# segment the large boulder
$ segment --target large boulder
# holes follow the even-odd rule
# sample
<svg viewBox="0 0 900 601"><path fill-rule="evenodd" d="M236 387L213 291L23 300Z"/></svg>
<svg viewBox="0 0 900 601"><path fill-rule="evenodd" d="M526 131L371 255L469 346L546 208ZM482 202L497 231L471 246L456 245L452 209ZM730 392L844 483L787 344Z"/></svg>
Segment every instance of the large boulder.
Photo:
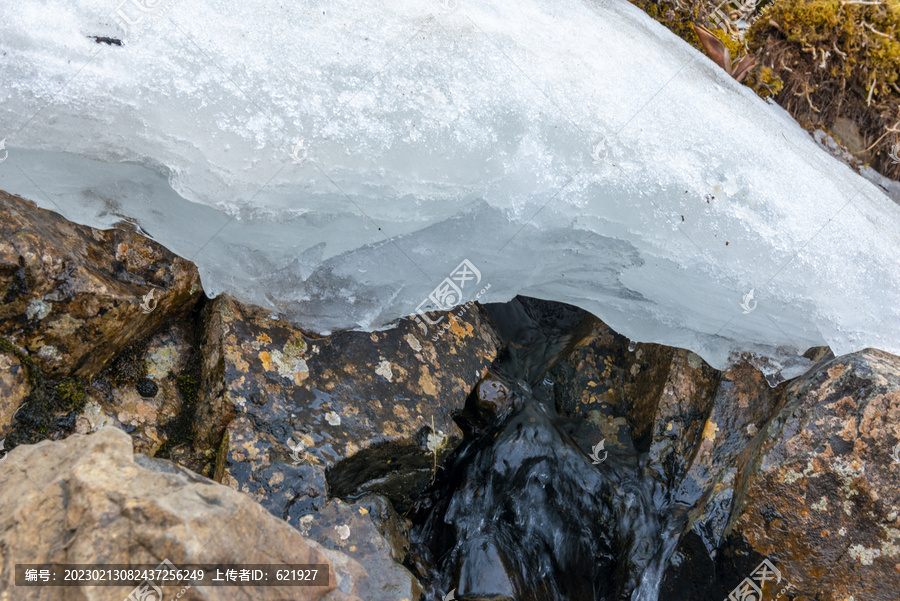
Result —
<svg viewBox="0 0 900 601"><path fill-rule="evenodd" d="M131 342L146 337L174 317L187 312L202 295L196 267L150 239L127 229L98 230L69 222L56 213L36 207L32 202L0 192L0 334L28 353L48 375L57 377L65 375L93 376L111 359Z"/></svg>
<svg viewBox="0 0 900 601"><path fill-rule="evenodd" d="M89 563L158 564L166 558L176 566L187 564L328 564L329 585L308 587L267 586L254 588L253 598L262 601L359 600L341 590L366 577L362 568L344 555L326 551L265 511L248 497L166 461L133 454L131 438L121 430L106 427L89 436L75 435L63 441L23 445L12 450L0 465L0 477L5 485L0 490L0 600L122 601L133 587L95 587L87 590L76 587L15 587L15 564L30 563ZM182 601L223 601L248 598L244 587L191 587L181 597ZM163 599L174 598L183 587L167 585L163 587ZM333 557L352 578L336 574L329 556Z"/></svg>
<svg viewBox="0 0 900 601"><path fill-rule="evenodd" d="M244 491L265 497L279 506L278 515L289 508L306 512L312 498L325 493L323 477L332 496L348 496L371 492L387 495L395 504L401 506L431 479L436 465L461 441L461 432L452 419L498 353L499 342L491 326L477 309L457 318L447 333L435 342L424 336L414 322L404 319L392 329L374 333L348 332L317 339L286 323L274 320L262 311L220 296L209 308L207 338L203 346L203 388L196 430L198 439L215 445L227 427L221 453L221 478ZM310 497L295 504L297 494Z"/></svg>
<svg viewBox="0 0 900 601"><path fill-rule="evenodd" d="M748 455L735 491L744 491L736 498L726 544L720 557L720 573L732 575L728 591L767 556L797 589L802 597L830 601L857 599L884 601L896 599L900 583L900 489L896 486L900 472L900 357L870 348L860 352L824 361L809 373L791 384L776 416L764 425L758 453Z"/></svg>

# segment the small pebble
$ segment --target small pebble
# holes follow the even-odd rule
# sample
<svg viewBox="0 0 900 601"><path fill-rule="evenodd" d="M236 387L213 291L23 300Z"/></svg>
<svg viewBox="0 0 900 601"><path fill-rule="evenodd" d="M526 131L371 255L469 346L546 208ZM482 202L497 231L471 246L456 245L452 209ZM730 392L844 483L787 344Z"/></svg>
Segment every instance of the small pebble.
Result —
<svg viewBox="0 0 900 601"><path fill-rule="evenodd" d="M136 389L140 396L146 398L151 398L155 397L159 389L157 384L148 378L142 378L136 382Z"/></svg>

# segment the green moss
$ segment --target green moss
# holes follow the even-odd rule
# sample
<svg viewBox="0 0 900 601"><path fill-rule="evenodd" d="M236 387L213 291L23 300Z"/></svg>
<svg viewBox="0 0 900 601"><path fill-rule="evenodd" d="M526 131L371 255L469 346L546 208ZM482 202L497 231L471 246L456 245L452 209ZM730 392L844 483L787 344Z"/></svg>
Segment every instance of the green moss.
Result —
<svg viewBox="0 0 900 601"><path fill-rule="evenodd" d="M200 342L203 337L201 311L206 302L200 302L189 317L185 318L190 327L190 351L184 366L175 377L176 385L182 399L182 407L177 418L164 427L167 439L155 456L166 459L175 459L172 455L173 449L182 445L187 445L194 451L194 420L196 415L201 387L201 372L202 368ZM212 468L211 463L214 458L210 452L206 464L195 468L202 473L209 473Z"/></svg>
<svg viewBox="0 0 900 601"><path fill-rule="evenodd" d="M701 18L700 9L700 4L677 3L665 1L659 2L652 0L634 0L632 3L674 33L697 49L702 51L702 46L693 26L694 22L699 22Z"/></svg>
<svg viewBox="0 0 900 601"><path fill-rule="evenodd" d="M29 392L16 414L15 425L11 432L6 438L6 448L10 449L20 444L28 444L37 442L45 438L62 436L74 432L75 418L86 402L86 382L84 378L70 377L57 380L46 378L38 364L8 340L0 338L0 351L14 354L25 367L28 375Z"/></svg>
<svg viewBox="0 0 900 601"><path fill-rule="evenodd" d="M761 98L767 98L776 96L784 87L784 82L773 69L764 65L751 71L744 83L753 89Z"/></svg>
<svg viewBox="0 0 900 601"><path fill-rule="evenodd" d="M66 379L55 385L54 389L60 401L70 408L82 407L86 401L87 397L83 381L72 379Z"/></svg>
<svg viewBox="0 0 900 601"><path fill-rule="evenodd" d="M764 63L774 73L756 78L758 87L768 83L777 99L800 123L812 128L830 128L838 117L851 120L873 148L873 166L889 177L900 176L900 166L891 163L886 152L899 140L893 126L900 121L900 89L897 85L900 74L900 0L885 0L878 5L841 2L837 0L777 0L751 28L747 36L749 48L759 52Z"/></svg>
<svg viewBox="0 0 900 601"><path fill-rule="evenodd" d="M188 370L186 369L176 377L177 386L185 403L192 407L195 405L199 389L199 377L195 374L193 369Z"/></svg>

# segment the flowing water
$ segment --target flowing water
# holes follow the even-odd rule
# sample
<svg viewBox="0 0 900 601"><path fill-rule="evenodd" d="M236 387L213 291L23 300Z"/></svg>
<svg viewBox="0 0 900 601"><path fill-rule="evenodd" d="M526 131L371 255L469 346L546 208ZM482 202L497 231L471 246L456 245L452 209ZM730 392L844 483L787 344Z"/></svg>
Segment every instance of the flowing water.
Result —
<svg viewBox="0 0 900 601"><path fill-rule="evenodd" d="M612 452L580 448L568 432L572 423L556 414L554 383L544 377L552 363L576 342L584 315L575 310L568 312L538 302L518 300L490 311L509 346L493 367L493 373L468 400L466 409L457 421L466 433L464 442L445 463L437 482L413 509L412 566L429 586L429 599L439 599L454 588L456 599L514 599L518 601L656 601L663 570L678 540L681 522L664 511L665 493L652 477L646 454Z"/></svg>

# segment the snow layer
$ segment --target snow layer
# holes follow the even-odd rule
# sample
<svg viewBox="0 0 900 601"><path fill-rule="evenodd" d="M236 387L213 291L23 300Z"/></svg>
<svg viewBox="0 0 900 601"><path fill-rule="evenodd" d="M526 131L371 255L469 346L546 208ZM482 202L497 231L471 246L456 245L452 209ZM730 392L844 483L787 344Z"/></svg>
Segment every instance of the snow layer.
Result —
<svg viewBox="0 0 900 601"><path fill-rule="evenodd" d="M825 152L781 110L760 100L697 52L623 0L344 1L194 0L20 0L0 5L1 129L9 155L0 165L0 186L80 222L105 227L129 219L170 249L197 262L208 294L228 292L315 330L374 329L423 309L469 301L500 302L521 294L579 304L631 338L690 348L720 368L734 351L757 351L776 369L806 347L828 343L838 354L872 346L900 354L900 206ZM460 265L479 273L453 296L444 281ZM426 314L420 322L432 336L437 328Z"/></svg>

